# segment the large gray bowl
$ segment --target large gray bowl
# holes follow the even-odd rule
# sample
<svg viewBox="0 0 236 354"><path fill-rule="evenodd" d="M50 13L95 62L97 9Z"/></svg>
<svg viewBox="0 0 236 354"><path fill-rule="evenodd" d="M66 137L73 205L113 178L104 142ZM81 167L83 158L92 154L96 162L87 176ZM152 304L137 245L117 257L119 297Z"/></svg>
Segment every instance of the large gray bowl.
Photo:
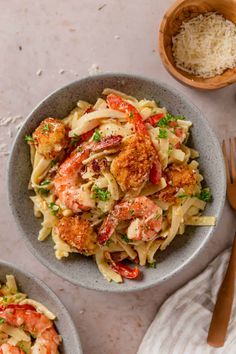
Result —
<svg viewBox="0 0 236 354"><path fill-rule="evenodd" d="M195 148L200 151L200 166L205 178L207 185L211 188L214 198L213 202L206 207L205 215L216 215L218 223L223 208L225 197L225 176L223 159L218 141L210 127L206 119L196 106L195 106L179 92L165 84L141 77L121 74L105 74L79 80L68 85L51 94L39 104L27 118L17 136L11 153L8 174L9 202L17 224L32 253L46 266L60 276L74 283L91 289L122 292L138 290L150 287L160 283L173 275L180 270L196 257L205 244L213 235L214 227L189 227L184 235L175 239L166 251L159 253L157 269L143 268L143 279L139 281L126 281L122 284L108 283L99 272L93 260L83 256L73 255L61 262L55 259L52 239L48 238L45 242L38 242L37 237L41 221L34 217L32 203L29 199L28 182L30 178L31 170L28 145L24 143L24 136L31 133L45 117L64 117L71 111L79 99L95 102L102 92L104 88L109 87L121 90L140 99L145 98L154 99L158 101L172 113L185 115L193 122L192 135L192 143Z"/></svg>
<svg viewBox="0 0 236 354"><path fill-rule="evenodd" d="M11 264L6 262L0 261L0 283L4 283L6 280L6 274L13 274L21 291L27 294L29 298L36 300L47 306L49 310L53 312L57 317L55 321L55 325L59 334L63 337L63 341L60 347L60 354L82 354L82 349L79 337L74 324L67 310L55 294L40 280L30 273L18 268Z"/></svg>

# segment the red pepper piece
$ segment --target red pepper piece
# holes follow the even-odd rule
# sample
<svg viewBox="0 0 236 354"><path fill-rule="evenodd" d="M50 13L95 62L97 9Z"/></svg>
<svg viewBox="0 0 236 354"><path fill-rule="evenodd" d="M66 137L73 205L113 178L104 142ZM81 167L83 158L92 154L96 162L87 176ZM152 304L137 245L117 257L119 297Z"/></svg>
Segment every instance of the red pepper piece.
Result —
<svg viewBox="0 0 236 354"><path fill-rule="evenodd" d="M162 171L160 162L158 161L159 160L155 161L150 171L150 177L149 177L151 182L156 185L160 183L160 180L162 176Z"/></svg>
<svg viewBox="0 0 236 354"><path fill-rule="evenodd" d="M94 129L91 130L85 133L80 136L81 142L85 142L89 140L92 136L94 132Z"/></svg>
<svg viewBox="0 0 236 354"><path fill-rule="evenodd" d="M140 270L138 267L132 268L123 264L120 262L114 264L114 262L113 261L112 268L112 269L123 277L129 279L134 279L138 278L140 274Z"/></svg>
<svg viewBox="0 0 236 354"><path fill-rule="evenodd" d="M145 121L150 124L154 127L156 127L156 125L160 120L160 119L164 117L166 115L163 113L159 113L161 114L157 114L150 117Z"/></svg>

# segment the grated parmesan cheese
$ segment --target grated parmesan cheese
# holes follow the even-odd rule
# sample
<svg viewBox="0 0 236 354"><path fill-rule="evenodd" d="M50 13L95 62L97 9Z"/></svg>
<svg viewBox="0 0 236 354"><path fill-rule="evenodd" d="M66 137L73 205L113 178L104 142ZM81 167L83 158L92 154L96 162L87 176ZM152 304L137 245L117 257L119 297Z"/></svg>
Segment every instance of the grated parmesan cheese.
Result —
<svg viewBox="0 0 236 354"><path fill-rule="evenodd" d="M176 66L181 69L191 74L205 78L209 78L223 73L227 69L236 67L236 25L219 14L213 12L202 14L188 21L182 23L180 31L176 36L172 38L173 45L172 50Z"/></svg>

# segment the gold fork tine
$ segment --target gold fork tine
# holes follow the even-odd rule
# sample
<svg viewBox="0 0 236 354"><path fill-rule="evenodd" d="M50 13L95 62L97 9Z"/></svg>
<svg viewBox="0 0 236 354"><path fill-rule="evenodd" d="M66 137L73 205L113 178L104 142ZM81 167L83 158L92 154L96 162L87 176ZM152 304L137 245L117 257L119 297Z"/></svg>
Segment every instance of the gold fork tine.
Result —
<svg viewBox="0 0 236 354"><path fill-rule="evenodd" d="M231 172L232 180L233 182L236 176L235 161L235 143L234 139L230 139L230 156Z"/></svg>
<svg viewBox="0 0 236 354"><path fill-rule="evenodd" d="M222 145L222 149L225 163L226 175L227 179L227 183L231 183L230 177L229 164L228 166L227 154L225 140L223 140Z"/></svg>

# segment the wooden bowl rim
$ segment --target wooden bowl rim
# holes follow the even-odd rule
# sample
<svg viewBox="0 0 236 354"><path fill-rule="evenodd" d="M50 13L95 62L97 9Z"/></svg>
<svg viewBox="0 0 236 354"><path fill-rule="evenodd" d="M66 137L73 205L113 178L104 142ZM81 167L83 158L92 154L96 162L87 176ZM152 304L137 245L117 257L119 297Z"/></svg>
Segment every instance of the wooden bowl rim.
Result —
<svg viewBox="0 0 236 354"><path fill-rule="evenodd" d="M225 73L223 73L209 79L216 79L217 77L218 82L196 81L194 79L190 79L183 74L177 70L176 66L171 63L166 53L166 50L164 44L164 30L166 26L167 20L172 13L181 3L186 2L187 7L187 0L178 0L173 4L169 8L165 13L162 19L159 30L159 52L162 62L167 70L174 78L183 83L192 87L200 89L212 90L222 88L226 86L230 85L236 82L236 72L231 75L230 77L226 78L222 75ZM235 70L233 69L226 69L229 70Z"/></svg>

